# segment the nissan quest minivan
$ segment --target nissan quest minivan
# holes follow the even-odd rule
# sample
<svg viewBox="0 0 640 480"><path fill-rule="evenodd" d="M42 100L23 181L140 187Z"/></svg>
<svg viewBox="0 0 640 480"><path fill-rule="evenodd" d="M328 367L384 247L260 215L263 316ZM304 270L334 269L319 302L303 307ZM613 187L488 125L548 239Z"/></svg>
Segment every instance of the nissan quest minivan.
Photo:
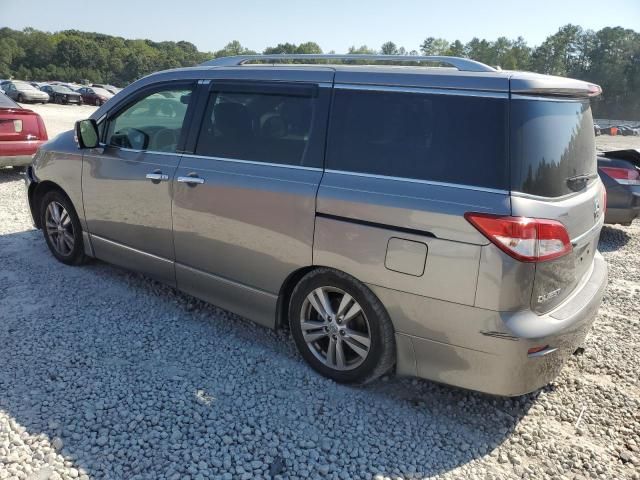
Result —
<svg viewBox="0 0 640 480"><path fill-rule="evenodd" d="M219 58L196 67L163 71L136 81L70 131L41 147L26 175L29 202L35 225L42 230L51 253L64 264L79 265L92 256L142 273L270 328L289 327L300 354L318 372L340 383L365 383L391 371L498 395L519 395L542 387L557 375L569 355L582 345L599 307L607 281L607 265L596 249L604 217L605 193L597 173L590 99L602 91L596 84L530 73L501 71L467 59L444 57L278 55Z"/></svg>

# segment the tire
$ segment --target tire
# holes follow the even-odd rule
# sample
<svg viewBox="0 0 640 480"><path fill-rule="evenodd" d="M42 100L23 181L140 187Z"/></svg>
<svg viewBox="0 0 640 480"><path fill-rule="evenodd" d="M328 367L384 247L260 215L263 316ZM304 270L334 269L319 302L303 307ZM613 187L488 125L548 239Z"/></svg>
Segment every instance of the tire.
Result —
<svg viewBox="0 0 640 480"><path fill-rule="evenodd" d="M96 99L95 102L95 106L101 106L102 104L102 103L100 99Z"/></svg>
<svg viewBox="0 0 640 480"><path fill-rule="evenodd" d="M337 270L326 268L319 268L305 275L295 287L291 296L288 315L291 332L299 352L311 367L321 374L340 383L367 384L391 370L396 360L396 350L393 326L384 306L370 289L353 277ZM323 292L330 305L333 315L329 314L330 322L325 321L310 299L315 299L315 305L322 305L322 301L317 294L319 290ZM342 362L338 358L339 349L342 353ZM368 332L368 349L365 341ZM345 309L340 308L344 299ZM332 338L335 346L331 348ZM334 352L329 357L329 350ZM305 340L305 332L309 341ZM345 300L345 295L351 298ZM361 354L366 349L366 355ZM310 340L318 337L316 341Z"/></svg>
<svg viewBox="0 0 640 480"><path fill-rule="evenodd" d="M82 234L82 230L78 216L69 199L64 194L57 190L53 190L46 193L41 201L39 213L40 215L40 223L45 240L51 252L56 259L65 264L75 266L80 265L86 262L87 258L84 252L84 248ZM61 225L62 231L58 229L57 234L51 232L57 230L53 227L57 222L55 216L49 209L50 206L56 210L62 207L67 214L69 221L65 221L65 214L61 215ZM72 245L63 239L59 244L57 240L61 234L63 237L70 236L73 240Z"/></svg>
<svg viewBox="0 0 640 480"><path fill-rule="evenodd" d="M24 103L24 98L22 94L18 94L16 102L17 101L19 103Z"/></svg>

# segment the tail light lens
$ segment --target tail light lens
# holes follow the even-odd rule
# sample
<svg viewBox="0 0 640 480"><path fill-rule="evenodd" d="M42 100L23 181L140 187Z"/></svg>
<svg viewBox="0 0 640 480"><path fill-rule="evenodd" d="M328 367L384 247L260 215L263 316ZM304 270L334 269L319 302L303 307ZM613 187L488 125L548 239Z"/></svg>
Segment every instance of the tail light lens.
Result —
<svg viewBox="0 0 640 480"><path fill-rule="evenodd" d="M632 169L616 167L601 167L601 170L616 181L621 184L632 185L640 185L640 172L636 169Z"/></svg>
<svg viewBox="0 0 640 480"><path fill-rule="evenodd" d="M555 259L572 252L572 247L568 233L563 224L554 220L519 217L503 216L469 212L465 214L465 218L477 229L501 250L517 260L524 262L540 262Z"/></svg>
<svg viewBox="0 0 640 480"><path fill-rule="evenodd" d="M48 140L48 136L47 132L46 127L41 116L37 114L37 121L40 134L39 139L42 140Z"/></svg>

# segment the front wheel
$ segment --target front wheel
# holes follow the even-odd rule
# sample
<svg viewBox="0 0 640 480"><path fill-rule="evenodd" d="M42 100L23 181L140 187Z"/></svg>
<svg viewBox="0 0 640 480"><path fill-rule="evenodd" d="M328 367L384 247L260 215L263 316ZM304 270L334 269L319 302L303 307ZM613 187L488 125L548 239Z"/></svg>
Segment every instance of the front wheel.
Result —
<svg viewBox="0 0 640 480"><path fill-rule="evenodd" d="M19 94L17 97L17 102L20 103L24 103L24 98L22 94Z"/></svg>
<svg viewBox="0 0 640 480"><path fill-rule="evenodd" d="M291 331L298 349L307 362L318 372L340 383L367 383L388 372L395 363L396 353L393 326L385 308L369 288L351 276L333 269L322 268L313 271L303 277L292 293L289 309L289 320Z"/></svg>
<svg viewBox="0 0 640 480"><path fill-rule="evenodd" d="M96 99L95 102L95 106L100 106L102 105L102 101L100 99Z"/></svg>
<svg viewBox="0 0 640 480"><path fill-rule="evenodd" d="M54 190L45 194L40 207L40 224L47 244L51 252L57 260L68 265L79 265L85 262L86 258L84 251L81 224L73 206L67 197L60 192Z"/></svg>

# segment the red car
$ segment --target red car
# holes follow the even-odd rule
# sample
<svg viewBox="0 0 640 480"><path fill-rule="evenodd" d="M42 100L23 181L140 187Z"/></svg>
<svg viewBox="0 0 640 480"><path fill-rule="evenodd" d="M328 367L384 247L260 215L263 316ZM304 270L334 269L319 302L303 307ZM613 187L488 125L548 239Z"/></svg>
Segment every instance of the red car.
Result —
<svg viewBox="0 0 640 480"><path fill-rule="evenodd" d="M83 102L88 105L100 106L113 97L112 93L102 88L96 87L83 87L77 90L77 91L82 97Z"/></svg>
<svg viewBox="0 0 640 480"><path fill-rule="evenodd" d="M22 167L30 164L33 156L39 147L48 140L46 128L40 115L31 110L23 108L5 95L0 93L0 167L12 166L17 167Z"/></svg>

